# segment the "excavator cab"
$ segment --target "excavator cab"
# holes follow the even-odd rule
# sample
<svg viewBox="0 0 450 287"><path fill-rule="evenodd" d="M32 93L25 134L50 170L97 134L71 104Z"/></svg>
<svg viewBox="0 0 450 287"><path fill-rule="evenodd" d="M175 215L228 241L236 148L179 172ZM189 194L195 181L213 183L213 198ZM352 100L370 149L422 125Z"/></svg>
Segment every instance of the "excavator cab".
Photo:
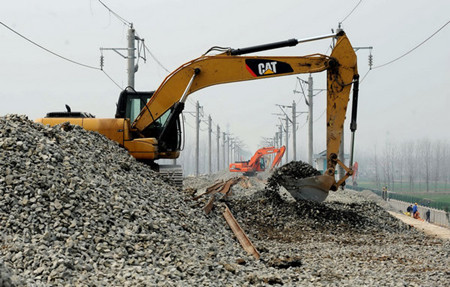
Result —
<svg viewBox="0 0 450 287"><path fill-rule="evenodd" d="M120 93L116 111L115 118L129 118L131 122L133 122L150 99L153 95L155 91L147 92L138 92L131 88L127 88Z"/></svg>
<svg viewBox="0 0 450 287"><path fill-rule="evenodd" d="M158 138L159 151L179 151L181 146L181 124L179 116L173 117L175 107L168 110L160 117L155 120L143 131L151 137ZM147 92L135 91L134 89L128 88L121 92L119 98L115 118L129 118L131 123L135 120L141 111L152 97L155 91Z"/></svg>

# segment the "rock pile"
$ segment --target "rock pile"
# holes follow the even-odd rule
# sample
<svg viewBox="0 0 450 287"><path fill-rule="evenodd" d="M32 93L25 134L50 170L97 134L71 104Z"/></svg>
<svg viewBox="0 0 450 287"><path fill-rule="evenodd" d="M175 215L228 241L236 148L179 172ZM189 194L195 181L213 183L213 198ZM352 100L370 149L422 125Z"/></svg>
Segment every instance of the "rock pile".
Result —
<svg viewBox="0 0 450 287"><path fill-rule="evenodd" d="M259 262L245 253L233 236L222 216L221 202L217 204L208 216L203 215L202 202L190 201L187 195L168 185L148 167L136 161L124 150L101 135L68 125L49 127L33 123L23 116L9 115L0 119L0 286L285 286L445 286L449 284L449 244L413 231L390 216L374 203L348 192L335 195L346 200L321 203L285 201L275 193L263 189L255 181L246 192L234 192L227 203L261 255ZM192 180L197 187L213 184L210 178Z"/></svg>
<svg viewBox="0 0 450 287"><path fill-rule="evenodd" d="M314 176L322 174L313 167L305 162L299 161L292 161L284 165L275 169L272 174L267 181L267 188L273 190L278 190L280 185L283 185L283 181L285 181L285 178L300 179Z"/></svg>
<svg viewBox="0 0 450 287"><path fill-rule="evenodd" d="M1 238L0 259L6 267L1 272L2 282L12 281L10 286L103 286L172 285L199 286L225 282L229 276L223 266L245 255L220 216L205 217L197 207L186 201L184 195L165 183L148 167L135 161L125 150L99 134L86 131L80 127L67 125L51 127L33 123L23 116L10 115L0 118L0 230ZM18 276L16 281L7 278Z"/></svg>

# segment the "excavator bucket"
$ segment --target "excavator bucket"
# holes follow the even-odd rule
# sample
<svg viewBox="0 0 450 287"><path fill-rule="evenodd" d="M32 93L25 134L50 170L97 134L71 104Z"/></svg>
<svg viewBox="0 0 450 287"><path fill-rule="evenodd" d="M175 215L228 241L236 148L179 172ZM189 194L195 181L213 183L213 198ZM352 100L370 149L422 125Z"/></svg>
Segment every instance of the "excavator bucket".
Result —
<svg viewBox="0 0 450 287"><path fill-rule="evenodd" d="M287 175L283 175L280 184L293 196L295 200L308 200L313 201L320 202L324 201L327 197L330 189L335 182L334 178L328 175L320 175L311 177L303 178L294 178Z"/></svg>
<svg viewBox="0 0 450 287"><path fill-rule="evenodd" d="M323 174L310 165L301 161L292 161L275 170L268 180L267 188L273 190L278 190L281 185L298 201L301 200L307 200L321 202L327 198L329 190L335 183L335 177Z"/></svg>

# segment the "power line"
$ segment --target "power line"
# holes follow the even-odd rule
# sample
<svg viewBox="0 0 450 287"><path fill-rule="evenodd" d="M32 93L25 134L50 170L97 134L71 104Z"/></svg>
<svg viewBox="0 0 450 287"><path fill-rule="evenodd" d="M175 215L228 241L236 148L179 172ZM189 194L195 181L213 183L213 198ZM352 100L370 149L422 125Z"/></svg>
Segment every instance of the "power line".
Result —
<svg viewBox="0 0 450 287"><path fill-rule="evenodd" d="M132 23L128 21L116 13L100 0L97 1L102 4L107 10L122 22L127 25L133 26L132 25Z"/></svg>
<svg viewBox="0 0 450 287"><path fill-rule="evenodd" d="M371 70L370 68L362 78L361 78L360 82L362 85L362 83Z"/></svg>
<svg viewBox="0 0 450 287"><path fill-rule="evenodd" d="M159 66L163 68L166 72L170 73L170 71L163 65L162 64L154 55L144 43L144 47L145 49L151 56Z"/></svg>
<svg viewBox="0 0 450 287"><path fill-rule="evenodd" d="M58 54L40 45L24 36L11 28L7 25L2 22L0 22L1 26L2 25L11 31L29 42L46 51L47 52L52 54L60 58L75 64L88 68L97 70L101 70L100 68L88 65L69 59Z"/></svg>
<svg viewBox="0 0 450 287"><path fill-rule="evenodd" d="M339 22L342 23L355 11L357 7L361 4L362 0L360 0L356 5L346 17L341 21Z"/></svg>
<svg viewBox="0 0 450 287"><path fill-rule="evenodd" d="M431 35L419 44L407 52L393 60L381 65L373 67L373 69L377 69L378 68L383 67L392 63L400 59L409 54L418 48L422 45L429 40L439 32L446 26L450 23L450 21L449 21L446 23Z"/></svg>
<svg viewBox="0 0 450 287"><path fill-rule="evenodd" d="M77 62L77 61L72 60L62 56L40 45L33 41L16 31L11 28L7 25L0 21L1 26L2 25L17 35L29 42L49 53L60 58L72 63L91 69L98 70L102 71L113 83L121 89L123 88L118 84L101 68L96 67Z"/></svg>
<svg viewBox="0 0 450 287"><path fill-rule="evenodd" d="M121 90L123 90L123 88L116 82L102 69L102 71L115 85Z"/></svg>

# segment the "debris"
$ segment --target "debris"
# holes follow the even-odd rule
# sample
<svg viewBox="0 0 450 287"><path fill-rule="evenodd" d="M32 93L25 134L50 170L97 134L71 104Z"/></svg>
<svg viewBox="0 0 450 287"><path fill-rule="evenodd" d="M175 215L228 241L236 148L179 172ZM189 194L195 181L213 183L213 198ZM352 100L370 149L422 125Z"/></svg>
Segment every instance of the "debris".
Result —
<svg viewBox="0 0 450 287"><path fill-rule="evenodd" d="M225 212L223 214L228 224L236 236L242 247L250 254L252 255L257 259L261 258L259 253L253 245L232 214L228 207L226 206Z"/></svg>

